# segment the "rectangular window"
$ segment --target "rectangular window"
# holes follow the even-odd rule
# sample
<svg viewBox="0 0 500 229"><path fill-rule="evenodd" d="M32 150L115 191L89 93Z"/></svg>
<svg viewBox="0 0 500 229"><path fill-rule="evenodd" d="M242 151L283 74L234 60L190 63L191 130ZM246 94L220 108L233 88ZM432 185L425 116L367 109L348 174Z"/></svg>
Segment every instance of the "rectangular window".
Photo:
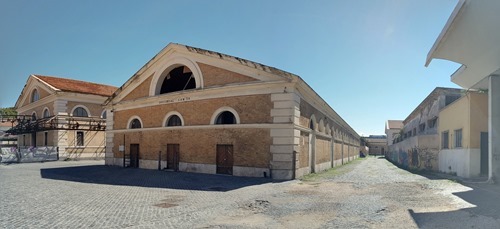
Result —
<svg viewBox="0 0 500 229"><path fill-rule="evenodd" d="M416 136L417 132L416 134L416 128L413 128L413 131L412 136Z"/></svg>
<svg viewBox="0 0 500 229"><path fill-rule="evenodd" d="M419 132L421 133L425 131L425 123L423 123L419 125Z"/></svg>
<svg viewBox="0 0 500 229"><path fill-rule="evenodd" d="M47 146L48 144L48 132L44 132L44 146Z"/></svg>
<svg viewBox="0 0 500 229"><path fill-rule="evenodd" d="M459 148L462 147L462 129L459 129L454 131L455 137L455 148Z"/></svg>
<svg viewBox="0 0 500 229"><path fill-rule="evenodd" d="M76 140L77 146L84 146L84 132L80 131L77 132Z"/></svg>
<svg viewBox="0 0 500 229"><path fill-rule="evenodd" d="M442 149L448 149L449 147L449 133L448 131L444 131L443 133L442 131Z"/></svg>
<svg viewBox="0 0 500 229"><path fill-rule="evenodd" d="M428 120L428 128L432 128L436 127L437 121L437 117L434 118L430 120Z"/></svg>

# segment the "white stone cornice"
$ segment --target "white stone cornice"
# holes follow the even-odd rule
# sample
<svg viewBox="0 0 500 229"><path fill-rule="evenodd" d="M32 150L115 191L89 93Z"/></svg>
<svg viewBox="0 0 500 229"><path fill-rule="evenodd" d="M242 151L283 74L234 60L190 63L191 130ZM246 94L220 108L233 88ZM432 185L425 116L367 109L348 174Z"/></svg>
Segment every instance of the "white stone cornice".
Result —
<svg viewBox="0 0 500 229"><path fill-rule="evenodd" d="M240 124L218 125L197 125L189 126L155 127L150 128L130 129L118 129L106 131L108 133L136 132L159 131L179 130L202 129L285 129L292 128L294 124L274 124L268 123L270 124Z"/></svg>
<svg viewBox="0 0 500 229"><path fill-rule="evenodd" d="M177 103L191 101L220 98L251 95L268 94L283 91L285 86L291 86L280 81L281 82L273 82L245 84L244 85L238 84L221 87L206 88L202 90L193 90L170 93L152 97L147 97L129 101L124 101L117 104L113 104L112 108L116 111L148 107L158 105L170 103Z"/></svg>

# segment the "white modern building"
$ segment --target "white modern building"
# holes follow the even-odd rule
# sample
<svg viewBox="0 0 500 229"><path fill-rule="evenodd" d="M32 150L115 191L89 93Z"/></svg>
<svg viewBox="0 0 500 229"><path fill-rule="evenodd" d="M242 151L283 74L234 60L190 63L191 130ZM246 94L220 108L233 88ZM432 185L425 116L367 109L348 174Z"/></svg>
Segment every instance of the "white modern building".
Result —
<svg viewBox="0 0 500 229"><path fill-rule="evenodd" d="M429 53L425 65L428 66L433 59L443 59L462 64L460 68L451 76L451 81L464 88L471 89L488 90L488 144L489 166L488 176L490 181L499 180L500 174L500 62L500 32L499 28L500 16L500 1L496 0L460 0L451 15L448 21Z"/></svg>

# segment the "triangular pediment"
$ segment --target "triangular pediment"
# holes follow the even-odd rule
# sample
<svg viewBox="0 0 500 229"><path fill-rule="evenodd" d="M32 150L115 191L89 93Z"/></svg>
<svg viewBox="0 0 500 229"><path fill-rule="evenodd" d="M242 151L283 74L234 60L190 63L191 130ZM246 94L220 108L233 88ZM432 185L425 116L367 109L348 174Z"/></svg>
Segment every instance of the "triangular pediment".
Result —
<svg viewBox="0 0 500 229"><path fill-rule="evenodd" d="M232 56L215 52L183 45L179 44L170 43L139 70L112 95L108 102L112 101L114 103L157 95L161 91L162 83L173 71L185 73L191 73L195 83L188 81L184 84L190 86L194 89L202 89L232 85L259 83L274 81L291 81L295 75L278 69L247 60Z"/></svg>
<svg viewBox="0 0 500 229"><path fill-rule="evenodd" d="M16 102L15 108L19 108L25 106L31 103L32 101L32 95L35 89L37 91L39 95L39 100L47 97L53 94L57 91L57 89L41 80L34 75L30 75L21 93Z"/></svg>

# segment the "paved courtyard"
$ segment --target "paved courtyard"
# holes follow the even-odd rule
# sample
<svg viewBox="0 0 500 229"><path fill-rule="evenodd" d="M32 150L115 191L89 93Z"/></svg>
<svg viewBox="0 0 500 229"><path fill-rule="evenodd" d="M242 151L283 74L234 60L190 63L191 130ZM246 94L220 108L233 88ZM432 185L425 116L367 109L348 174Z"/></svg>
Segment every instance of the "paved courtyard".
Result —
<svg viewBox="0 0 500 229"><path fill-rule="evenodd" d="M22 164L0 164L0 228L235 228L450 228L500 228L500 187L484 184L463 184L431 176L424 177L399 169L383 159L369 157L321 174L294 181L276 182L263 178L250 178L122 168L104 166L102 161L55 162Z"/></svg>

